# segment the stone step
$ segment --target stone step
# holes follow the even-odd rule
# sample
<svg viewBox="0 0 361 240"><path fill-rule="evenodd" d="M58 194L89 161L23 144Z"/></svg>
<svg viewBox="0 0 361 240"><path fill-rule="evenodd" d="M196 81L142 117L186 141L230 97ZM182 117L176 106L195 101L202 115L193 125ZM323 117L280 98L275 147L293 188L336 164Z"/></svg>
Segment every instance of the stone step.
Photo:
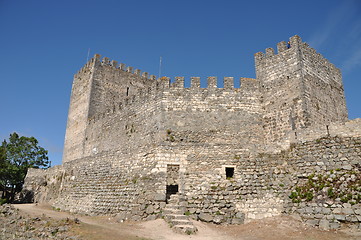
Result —
<svg viewBox="0 0 361 240"><path fill-rule="evenodd" d="M184 220L188 220L188 217L184 215L180 214L167 214L167 218L172 219L172 220L174 219L181 220L179 219Z"/></svg>
<svg viewBox="0 0 361 240"><path fill-rule="evenodd" d="M167 204L165 208L166 209L182 209L183 207L179 205L169 205Z"/></svg>
<svg viewBox="0 0 361 240"><path fill-rule="evenodd" d="M184 212L178 209L163 209L163 215L174 214L183 215L184 213Z"/></svg>
<svg viewBox="0 0 361 240"><path fill-rule="evenodd" d="M178 225L173 227L173 231L180 233L184 233L189 235L192 234L196 233L199 230L193 225Z"/></svg>
<svg viewBox="0 0 361 240"><path fill-rule="evenodd" d="M192 225L193 227L193 223L187 219L173 219L169 221L171 222L173 226L177 226L179 225L183 226L188 225Z"/></svg>

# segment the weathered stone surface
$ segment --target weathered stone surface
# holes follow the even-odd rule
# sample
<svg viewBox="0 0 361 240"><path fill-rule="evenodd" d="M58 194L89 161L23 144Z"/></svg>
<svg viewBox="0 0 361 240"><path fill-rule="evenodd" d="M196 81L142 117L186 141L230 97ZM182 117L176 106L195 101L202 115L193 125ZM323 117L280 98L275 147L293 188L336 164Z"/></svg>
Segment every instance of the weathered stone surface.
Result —
<svg viewBox="0 0 361 240"><path fill-rule="evenodd" d="M212 214L211 216L210 214L201 212L198 216L198 217L201 221L210 222L213 220Z"/></svg>
<svg viewBox="0 0 361 240"><path fill-rule="evenodd" d="M329 230L330 228L330 224L328 220L323 219L321 220L320 220L319 224L319 228L323 229L324 230Z"/></svg>
<svg viewBox="0 0 361 240"><path fill-rule="evenodd" d="M326 220L331 224L335 218L345 222L357 223L360 205L354 198L348 200L343 196L332 197L332 189L327 184L335 183L343 192L349 190L360 174L358 167L361 157L361 119L347 121L347 113L340 71L295 35L290 39L291 46L275 54L272 49L267 50L267 54L257 53L255 59L257 79L241 78L241 88L232 87L233 78L224 78L224 88L217 88L217 78L209 76L207 88L200 88L200 78L191 78L191 88L184 88L185 79L179 76L172 82L169 78L147 79L148 74L142 74L123 64L117 67L115 61L103 60L97 55L82 68L74 77L64 149L63 165L44 170L36 169L29 170L24 187L24 193L31 202L50 202L57 208L94 215L119 215L119 219L152 219L167 211L172 191L181 193L180 211L209 222L224 223L239 223L246 219L258 219L285 214L295 214L311 223ZM324 175L327 181L319 192L309 192L308 199L290 199L292 191L296 191L295 187L306 183L309 179L315 181ZM354 190L352 197L357 195Z"/></svg>
<svg viewBox="0 0 361 240"><path fill-rule="evenodd" d="M319 224L319 220L314 219L310 219L306 221L306 224L313 226L317 226Z"/></svg>
<svg viewBox="0 0 361 240"><path fill-rule="evenodd" d="M224 217L220 215L216 215L213 219L213 221L215 224L219 224L223 222L224 222Z"/></svg>
<svg viewBox="0 0 361 240"><path fill-rule="evenodd" d="M336 222L332 222L331 224L330 222L330 229L336 229L340 228L340 223Z"/></svg>

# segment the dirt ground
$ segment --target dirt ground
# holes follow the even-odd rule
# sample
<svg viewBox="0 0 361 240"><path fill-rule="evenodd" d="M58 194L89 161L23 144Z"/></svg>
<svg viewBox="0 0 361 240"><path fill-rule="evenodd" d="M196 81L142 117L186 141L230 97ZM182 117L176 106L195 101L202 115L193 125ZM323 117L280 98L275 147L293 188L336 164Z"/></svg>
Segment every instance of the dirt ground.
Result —
<svg viewBox="0 0 361 240"><path fill-rule="evenodd" d="M71 231L83 239L90 240L181 240L185 239L200 240L283 240L289 239L302 240L361 240L361 231L357 231L352 229L345 229L337 231L322 231L304 224L290 217L277 217L254 221L243 225L235 225L223 226L194 221L198 229L197 234L189 236L175 233L171 230L166 222L161 219L143 222L130 222L118 223L115 218L107 217L92 217L72 214L53 210L50 206L45 205L27 204L13 205L20 210L34 217L39 216L45 216L56 219L73 218L77 218L82 222L72 227Z"/></svg>

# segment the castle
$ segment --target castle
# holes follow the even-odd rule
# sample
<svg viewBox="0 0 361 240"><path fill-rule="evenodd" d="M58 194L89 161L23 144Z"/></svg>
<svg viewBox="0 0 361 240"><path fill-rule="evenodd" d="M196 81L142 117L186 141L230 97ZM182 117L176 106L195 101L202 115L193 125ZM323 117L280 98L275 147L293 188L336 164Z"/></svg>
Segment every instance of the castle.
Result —
<svg viewBox="0 0 361 240"><path fill-rule="evenodd" d="M303 184L311 174L328 174L336 169L346 175L354 171L358 180L361 161L361 120L348 121L341 71L297 36L292 36L289 44L283 41L277 44L277 55L272 48L267 48L265 54L261 52L255 54L256 79L240 78L240 88L235 88L233 77L224 77L224 88L217 88L217 77L207 77L207 88L200 88L200 77L191 77L191 87L184 88L184 77L177 77L173 83L166 77L157 78L139 70L96 55L74 76L64 147L63 164L46 170L29 169L24 188L34 193L34 200L38 202L46 201L63 210L92 214L116 215L120 218L136 220L156 218L167 212L167 206L175 203L186 216L216 223L235 223L288 213L297 213L307 221L324 228L337 228L343 221L334 216L338 210L345 220L355 223L361 222L360 202L332 200L327 207L323 198L294 201L289 197L295 186Z"/></svg>

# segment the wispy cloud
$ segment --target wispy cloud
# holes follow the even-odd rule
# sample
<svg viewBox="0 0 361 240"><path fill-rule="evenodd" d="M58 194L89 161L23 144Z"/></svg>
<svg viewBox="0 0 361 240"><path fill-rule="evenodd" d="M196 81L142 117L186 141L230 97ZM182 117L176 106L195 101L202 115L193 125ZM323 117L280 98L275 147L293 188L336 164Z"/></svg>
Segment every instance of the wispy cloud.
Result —
<svg viewBox="0 0 361 240"><path fill-rule="evenodd" d="M338 31L340 27L345 21L348 18L352 15L355 14L355 2L353 1L344 1L340 7L331 10L328 15L324 22L319 29L316 29L316 31L309 41L310 45L316 48L321 48L323 44L327 42L331 37L332 39L334 35L338 35Z"/></svg>
<svg viewBox="0 0 361 240"><path fill-rule="evenodd" d="M311 46L317 49L327 48L332 49L331 53L339 63L342 69L343 73L348 73L358 67L361 67L361 19L360 15L361 9L361 2L349 0L351 1L342 1L338 7L331 10L324 21L310 38L309 42Z"/></svg>
<svg viewBox="0 0 361 240"><path fill-rule="evenodd" d="M361 67L361 45L359 45L357 49L350 55L350 57L345 59L341 66L344 72L348 72L355 68L356 67Z"/></svg>

